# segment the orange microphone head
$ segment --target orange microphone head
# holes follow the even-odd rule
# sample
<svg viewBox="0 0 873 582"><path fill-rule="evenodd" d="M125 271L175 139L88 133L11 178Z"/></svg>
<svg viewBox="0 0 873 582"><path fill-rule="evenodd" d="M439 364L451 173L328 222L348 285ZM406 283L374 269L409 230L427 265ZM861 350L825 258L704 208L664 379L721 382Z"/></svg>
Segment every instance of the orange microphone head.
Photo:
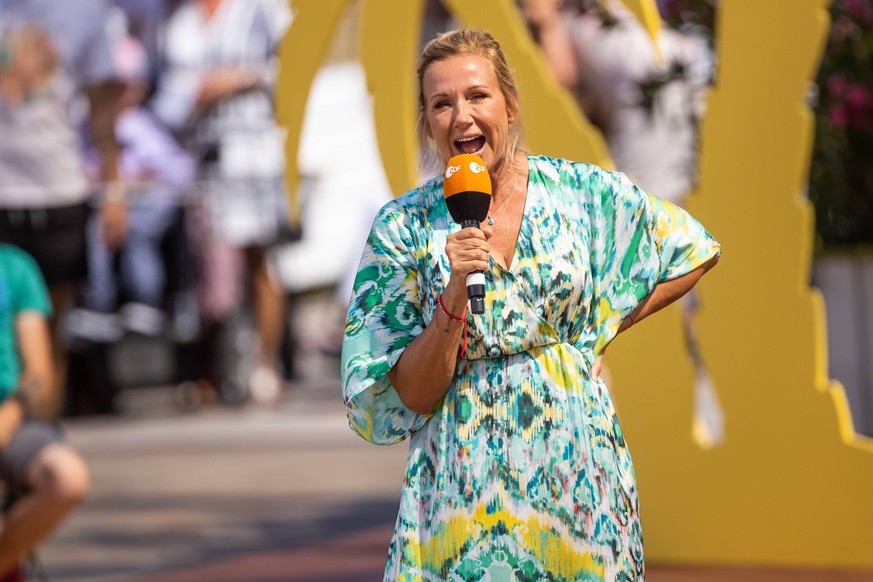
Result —
<svg viewBox="0 0 873 582"><path fill-rule="evenodd" d="M486 218L490 204L492 189L490 177L483 161L480 157L472 154L461 154L450 158L444 174L444 192L446 204L453 219L457 222L462 224L466 221L482 222Z"/></svg>

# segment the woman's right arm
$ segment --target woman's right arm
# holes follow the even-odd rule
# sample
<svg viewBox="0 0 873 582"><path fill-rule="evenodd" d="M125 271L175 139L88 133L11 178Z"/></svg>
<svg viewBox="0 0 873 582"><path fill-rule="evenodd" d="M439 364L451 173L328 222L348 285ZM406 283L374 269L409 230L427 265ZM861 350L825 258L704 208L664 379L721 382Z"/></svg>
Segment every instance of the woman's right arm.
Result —
<svg viewBox="0 0 873 582"><path fill-rule="evenodd" d="M449 386L455 371L459 345L464 333L464 322L452 320L438 305L433 318L424 331L407 346L397 362L388 373L388 379L397 392L403 405L418 414L430 414L444 395ZM486 271L488 267L488 255L490 248L482 229L467 228L448 236L445 250L451 266L450 280L442 295L442 306L456 318L466 318L467 295L466 288L466 276L474 270Z"/></svg>
<svg viewBox="0 0 873 582"><path fill-rule="evenodd" d="M220 101L234 95L260 87L262 83L262 74L254 68L234 67L217 67L204 73L198 91L196 101L196 108L201 112L213 106Z"/></svg>

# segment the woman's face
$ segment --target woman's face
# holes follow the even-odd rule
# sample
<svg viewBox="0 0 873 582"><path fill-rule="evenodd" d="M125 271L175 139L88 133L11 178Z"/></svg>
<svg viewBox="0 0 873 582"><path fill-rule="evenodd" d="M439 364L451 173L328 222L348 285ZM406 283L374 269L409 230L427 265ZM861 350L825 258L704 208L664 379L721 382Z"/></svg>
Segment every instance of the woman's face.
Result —
<svg viewBox="0 0 873 582"><path fill-rule="evenodd" d="M489 169L493 170L495 160L501 161L505 158L508 141L508 127L511 120L505 100L492 66L485 58L477 56L458 56L432 63L424 73L422 85L428 131L442 156L447 160L458 154L475 154L481 157Z"/></svg>

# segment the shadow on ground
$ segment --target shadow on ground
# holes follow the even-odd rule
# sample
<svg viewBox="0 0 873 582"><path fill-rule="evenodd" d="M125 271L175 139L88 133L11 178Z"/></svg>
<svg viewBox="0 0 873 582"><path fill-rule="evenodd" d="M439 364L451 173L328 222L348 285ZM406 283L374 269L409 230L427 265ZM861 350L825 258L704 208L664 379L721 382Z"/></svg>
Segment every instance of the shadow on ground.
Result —
<svg viewBox="0 0 873 582"><path fill-rule="evenodd" d="M289 497L284 499L214 495L207 497L139 497L133 504L130 498L104 498L88 506L93 523L76 531L76 546L100 546L103 558L99 563L53 562L49 573L52 580L210 580L352 580L348 573L333 577L329 572L306 574L303 567L299 573L292 557L309 555L313 558L325 551L333 553L345 547L348 559L356 552L363 552L381 573L398 506L397 499L374 498L341 503L325 498ZM130 548L151 549L164 563L141 564L133 570L126 554ZM121 510L138 525L120 530L114 522L104 528L99 525L101 515L117 516ZM239 579L238 569L253 560L258 571ZM209 517L208 524L196 517ZM201 523L196 529L190 526L192 522ZM284 573L269 570L284 569Z"/></svg>

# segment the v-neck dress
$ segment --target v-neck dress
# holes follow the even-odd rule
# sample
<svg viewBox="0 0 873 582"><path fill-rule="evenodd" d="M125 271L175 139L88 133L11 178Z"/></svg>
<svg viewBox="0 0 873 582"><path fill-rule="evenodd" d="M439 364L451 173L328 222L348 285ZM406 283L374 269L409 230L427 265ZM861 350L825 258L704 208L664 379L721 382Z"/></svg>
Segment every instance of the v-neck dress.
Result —
<svg viewBox="0 0 873 582"><path fill-rule="evenodd" d="M386 376L405 348L435 317L437 298L450 278L450 266L444 250L447 236L461 228L451 220L444 202L441 176L386 204L375 219L357 275L347 321L342 362L344 396L351 428L375 444L393 444L409 438L409 450L400 508L386 566L385 581L445 581L636 581L645 578L637 489L630 456L606 386L590 374L595 357L615 335L622 320L659 282L682 276L721 252L718 244L695 219L676 206L642 192L624 176L587 164L531 155L527 200L513 261L508 270L492 260L488 272L484 315L467 314L468 344L445 395L429 416L406 409Z"/></svg>

